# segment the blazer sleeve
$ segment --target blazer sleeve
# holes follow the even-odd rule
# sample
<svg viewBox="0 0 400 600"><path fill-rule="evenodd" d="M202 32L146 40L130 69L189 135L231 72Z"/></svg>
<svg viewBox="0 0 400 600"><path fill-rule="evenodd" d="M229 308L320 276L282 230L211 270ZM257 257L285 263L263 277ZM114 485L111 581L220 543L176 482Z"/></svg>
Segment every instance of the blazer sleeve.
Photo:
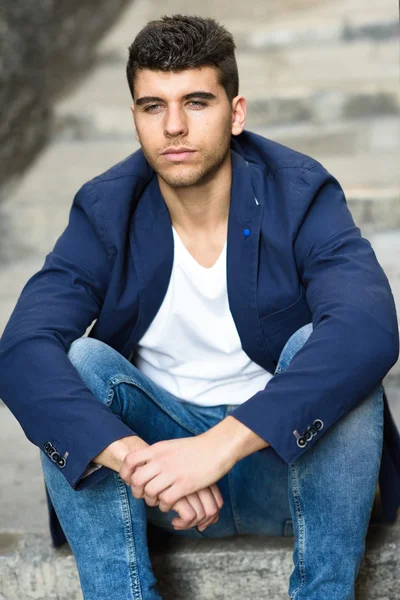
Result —
<svg viewBox="0 0 400 600"><path fill-rule="evenodd" d="M320 165L302 172L296 186L296 206L305 206L304 215L295 235L294 250L298 271L312 315L313 331L285 370L273 377L264 388L236 409L231 414L269 443L287 464L295 461L329 430L331 426L369 394L397 361L399 354L399 335L395 304L389 282L377 259L369 241L361 236L360 230L354 222L341 187L335 178ZM301 436L319 418L323 423L323 428L302 448L298 446L295 431Z"/></svg>
<svg viewBox="0 0 400 600"><path fill-rule="evenodd" d="M71 342L82 336L101 310L111 270L111 258L108 254L102 213L92 184L85 184L76 194L70 212L68 225L45 260L43 267L29 279L23 288L0 341L0 396L19 422L27 438L53 460L73 488L89 487L107 475L110 469L102 468L83 480L82 476L92 459L112 442L134 434L105 404L95 397L85 385L67 355Z"/></svg>

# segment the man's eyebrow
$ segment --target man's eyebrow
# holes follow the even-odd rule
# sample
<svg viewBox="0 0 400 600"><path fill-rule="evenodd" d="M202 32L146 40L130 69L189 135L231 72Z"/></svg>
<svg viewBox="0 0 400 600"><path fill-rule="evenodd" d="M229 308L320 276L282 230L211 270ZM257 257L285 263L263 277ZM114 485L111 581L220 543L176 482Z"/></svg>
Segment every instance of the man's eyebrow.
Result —
<svg viewBox="0 0 400 600"><path fill-rule="evenodd" d="M134 103L134 104L139 106L153 102L163 102L163 99L158 97L146 96L144 97L138 98Z"/></svg>
<svg viewBox="0 0 400 600"><path fill-rule="evenodd" d="M209 92L200 91L196 91L185 95L182 99L187 100L197 98L205 100L215 100L216 96ZM157 102L164 102L163 98L152 96L145 96L137 99L134 103L135 105L140 106L150 103Z"/></svg>
<svg viewBox="0 0 400 600"><path fill-rule="evenodd" d="M187 100L195 97L196 98L200 98L206 100L215 100L216 96L213 94L209 92L200 91L196 91L188 94L183 97L183 99Z"/></svg>

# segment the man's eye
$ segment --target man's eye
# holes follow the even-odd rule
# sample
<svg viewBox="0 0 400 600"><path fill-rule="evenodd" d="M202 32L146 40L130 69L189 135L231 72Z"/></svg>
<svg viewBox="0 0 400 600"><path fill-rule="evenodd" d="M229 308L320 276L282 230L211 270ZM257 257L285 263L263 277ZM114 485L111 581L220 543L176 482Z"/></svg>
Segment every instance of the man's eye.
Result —
<svg viewBox="0 0 400 600"><path fill-rule="evenodd" d="M205 102L198 101L192 100L194 101L190 101L189 104L195 105L197 107L203 107L207 105Z"/></svg>
<svg viewBox="0 0 400 600"><path fill-rule="evenodd" d="M200 101L193 100L188 103L189 104L195 108L201 108L207 106L207 103ZM144 108L145 113L146 112L154 112L158 110L161 106L160 104L153 104Z"/></svg>
<svg viewBox="0 0 400 600"><path fill-rule="evenodd" d="M157 104L153 104L153 105L148 106L144 109L146 113L147 112L151 112L158 108L161 105Z"/></svg>

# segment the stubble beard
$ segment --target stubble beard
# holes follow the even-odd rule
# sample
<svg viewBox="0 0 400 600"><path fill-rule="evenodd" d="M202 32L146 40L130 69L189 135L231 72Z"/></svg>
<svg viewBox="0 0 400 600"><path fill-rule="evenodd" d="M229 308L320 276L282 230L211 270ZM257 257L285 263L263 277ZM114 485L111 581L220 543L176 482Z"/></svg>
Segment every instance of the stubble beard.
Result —
<svg viewBox="0 0 400 600"><path fill-rule="evenodd" d="M168 186L175 188L183 188L203 184L212 179L225 161L230 149L231 131L230 130L222 137L217 145L212 152L208 152L204 155L204 159L197 169L195 167L187 172L179 172L178 168L175 173L175 168L181 165L186 166L186 162L179 163L175 163L172 168L167 168L163 169L147 150L145 146L141 143L142 150L149 165Z"/></svg>

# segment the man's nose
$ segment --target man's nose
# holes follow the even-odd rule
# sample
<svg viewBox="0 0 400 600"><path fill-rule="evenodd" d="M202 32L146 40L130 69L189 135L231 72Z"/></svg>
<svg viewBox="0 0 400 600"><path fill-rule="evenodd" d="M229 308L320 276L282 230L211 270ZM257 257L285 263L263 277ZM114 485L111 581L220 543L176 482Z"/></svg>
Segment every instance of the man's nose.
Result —
<svg viewBox="0 0 400 600"><path fill-rule="evenodd" d="M188 130L185 116L182 111L178 109L168 110L166 114L165 121L165 129L164 131L166 136L186 135Z"/></svg>

